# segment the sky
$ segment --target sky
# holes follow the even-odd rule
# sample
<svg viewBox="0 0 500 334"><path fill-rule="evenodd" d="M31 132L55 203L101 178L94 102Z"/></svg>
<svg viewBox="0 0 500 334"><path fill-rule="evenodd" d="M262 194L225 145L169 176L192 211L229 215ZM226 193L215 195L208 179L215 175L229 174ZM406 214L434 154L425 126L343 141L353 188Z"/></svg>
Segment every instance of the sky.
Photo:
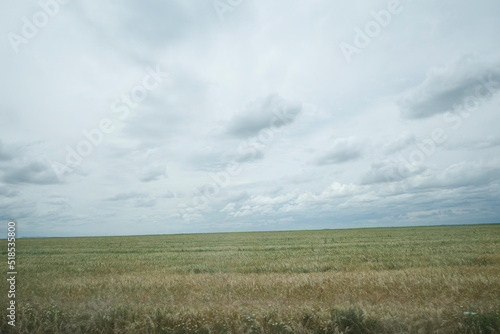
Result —
<svg viewBox="0 0 500 334"><path fill-rule="evenodd" d="M7 0L0 3L0 221L16 220L18 237L48 237L282 230L492 223L500 222L500 42L500 1L451 1L254 0L103 1L59 0L21 1Z"/></svg>

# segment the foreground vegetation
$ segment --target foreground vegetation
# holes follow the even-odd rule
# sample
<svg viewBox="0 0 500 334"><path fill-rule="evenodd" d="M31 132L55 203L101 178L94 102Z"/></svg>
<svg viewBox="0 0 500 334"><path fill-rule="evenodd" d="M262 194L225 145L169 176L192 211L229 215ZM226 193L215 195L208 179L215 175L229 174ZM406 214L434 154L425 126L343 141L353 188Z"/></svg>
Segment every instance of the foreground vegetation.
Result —
<svg viewBox="0 0 500 334"><path fill-rule="evenodd" d="M500 225L461 226L242 233L83 238L24 239L17 240L18 271L17 294L17 319L15 329L8 325L5 315L0 321L0 333L330 333L500 333ZM0 282L2 309L7 308L7 281ZM6 259L6 241L1 240L2 257Z"/></svg>

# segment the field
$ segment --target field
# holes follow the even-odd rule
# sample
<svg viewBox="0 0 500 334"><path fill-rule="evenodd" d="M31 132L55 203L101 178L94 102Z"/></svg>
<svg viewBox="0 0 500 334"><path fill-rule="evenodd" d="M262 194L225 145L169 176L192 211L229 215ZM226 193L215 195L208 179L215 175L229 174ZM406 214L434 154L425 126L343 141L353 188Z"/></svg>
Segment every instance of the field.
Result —
<svg viewBox="0 0 500 334"><path fill-rule="evenodd" d="M16 328L9 326L4 315L0 321L0 333L308 333L500 333L500 225L471 225L461 226L417 227L307 231L200 234L117 237L18 239L16 245L18 269L16 292L17 310ZM7 308L7 283L4 278L0 284L2 310ZM0 242L3 259L7 260L6 239Z"/></svg>

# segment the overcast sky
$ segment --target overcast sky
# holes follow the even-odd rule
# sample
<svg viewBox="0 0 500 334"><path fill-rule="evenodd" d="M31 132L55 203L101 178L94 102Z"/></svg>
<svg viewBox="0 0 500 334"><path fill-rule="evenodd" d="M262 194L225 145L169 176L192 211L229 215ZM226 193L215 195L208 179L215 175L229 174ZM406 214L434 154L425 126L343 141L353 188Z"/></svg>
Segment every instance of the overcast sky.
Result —
<svg viewBox="0 0 500 334"><path fill-rule="evenodd" d="M19 237L149 234L189 232L271 230L479 223L498 223L500 218L500 42L500 4L497 0L471 1L373 1L331 0L109 1L5 1L0 4L0 70L0 220L16 219Z"/></svg>

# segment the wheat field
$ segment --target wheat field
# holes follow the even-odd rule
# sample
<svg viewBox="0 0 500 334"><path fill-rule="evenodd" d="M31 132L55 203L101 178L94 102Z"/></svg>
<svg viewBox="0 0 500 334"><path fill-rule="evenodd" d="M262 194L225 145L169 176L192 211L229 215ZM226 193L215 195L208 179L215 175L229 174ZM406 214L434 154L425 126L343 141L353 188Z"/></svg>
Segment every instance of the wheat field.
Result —
<svg viewBox="0 0 500 334"><path fill-rule="evenodd" d="M116 237L18 239L16 244L18 268L16 297L17 309L16 327L8 326L6 317L2 317L0 328L2 333L371 333L500 333L500 225L468 225L463 226L411 227L306 231L226 233ZM0 285L3 309L7 307L7 282L3 279ZM1 240L2 255L7 259L6 240Z"/></svg>

